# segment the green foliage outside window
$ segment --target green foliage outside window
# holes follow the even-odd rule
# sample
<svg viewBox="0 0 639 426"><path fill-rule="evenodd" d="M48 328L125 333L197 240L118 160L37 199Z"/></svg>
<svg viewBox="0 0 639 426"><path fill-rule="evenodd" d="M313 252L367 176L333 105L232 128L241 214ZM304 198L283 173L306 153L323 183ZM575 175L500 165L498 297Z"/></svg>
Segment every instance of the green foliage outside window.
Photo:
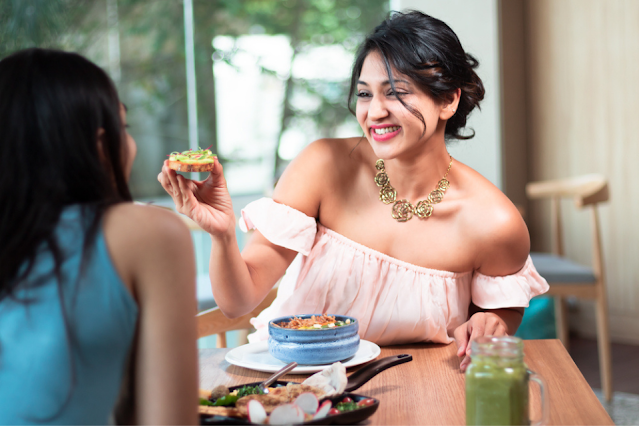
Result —
<svg viewBox="0 0 639 426"><path fill-rule="evenodd" d="M159 0L1 0L0 5L0 58L20 49L35 46L77 51L110 71L113 66L109 53L109 34L119 36L118 72L121 77L115 80L122 98L129 110L130 132L138 141L139 151L131 179L133 196L149 198L165 195L155 179L162 161L168 152L188 149L183 6L181 1ZM216 105L214 61L232 62L234 51L216 52L211 41L218 36L238 37L248 34L286 35L292 52L291 68L296 57L314 47L325 45L340 45L353 52L363 36L384 18L388 11L387 0L194 0L195 52L200 146L210 146L215 153L224 142L217 140L216 110L224 105ZM311 119L324 136L333 136L334 129L350 118L346 103L348 82L312 81L297 79L290 71L285 79L278 140L272 167L275 178L288 163L279 154L279 142L293 119ZM301 93L319 100L312 110L296 109L291 99ZM225 164L242 160L230 156L221 159ZM263 66L261 72L267 74L275 72Z"/></svg>

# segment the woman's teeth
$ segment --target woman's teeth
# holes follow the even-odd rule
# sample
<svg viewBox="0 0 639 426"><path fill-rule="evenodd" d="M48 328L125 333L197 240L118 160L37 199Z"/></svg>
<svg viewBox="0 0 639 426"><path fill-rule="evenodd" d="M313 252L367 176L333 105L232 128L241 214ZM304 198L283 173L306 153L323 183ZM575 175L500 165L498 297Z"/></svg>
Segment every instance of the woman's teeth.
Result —
<svg viewBox="0 0 639 426"><path fill-rule="evenodd" d="M381 135L388 133L394 132L400 129L400 127L398 126L390 126L392 127L378 128L372 130L376 133L376 134Z"/></svg>

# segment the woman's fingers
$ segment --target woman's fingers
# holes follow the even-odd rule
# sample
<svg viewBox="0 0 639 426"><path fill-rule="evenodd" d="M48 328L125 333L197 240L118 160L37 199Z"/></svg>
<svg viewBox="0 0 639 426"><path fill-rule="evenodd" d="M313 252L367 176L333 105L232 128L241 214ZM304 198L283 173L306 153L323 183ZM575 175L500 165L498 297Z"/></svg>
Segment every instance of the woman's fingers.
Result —
<svg viewBox="0 0 639 426"><path fill-rule="evenodd" d="M195 197L192 191L189 187L189 182L182 176L177 175L176 178L178 182L179 193L178 197L182 206L184 207L182 213L186 214L189 216L195 207L196 201Z"/></svg>
<svg viewBox="0 0 639 426"><path fill-rule="evenodd" d="M161 171L158 175L158 180L164 189L168 194L172 196L173 194L173 189L171 185L170 181L168 177L168 172L169 168L164 165Z"/></svg>
<svg viewBox="0 0 639 426"><path fill-rule="evenodd" d="M496 328L496 329L493 334L495 336L506 336L507 334L505 325L500 323Z"/></svg>
<svg viewBox="0 0 639 426"><path fill-rule="evenodd" d="M471 355L471 342L475 340L477 337L485 335L485 323L481 318L477 318L473 322L471 317L471 332L470 336L466 350L466 355ZM473 316L479 315L478 313Z"/></svg>
<svg viewBox="0 0 639 426"><path fill-rule="evenodd" d="M468 327L468 323L465 323L455 329L454 334L454 338L458 346L457 356L462 357L466 351L466 349L468 342L468 334L469 336Z"/></svg>
<svg viewBox="0 0 639 426"><path fill-rule="evenodd" d="M204 186L212 187L217 188L226 188L226 183L225 178L223 172L223 168L220 162L216 159L214 165L213 170L209 172L209 174L203 182Z"/></svg>
<svg viewBox="0 0 639 426"><path fill-rule="evenodd" d="M174 170L168 168L166 160L159 175L158 176L158 180L169 195L174 196L176 195L177 183L175 179L176 174Z"/></svg>
<svg viewBox="0 0 639 426"><path fill-rule="evenodd" d="M497 315L483 312L477 312L468 321L455 329L454 336L458 346L457 357L464 357L460 364L461 371L464 372L471 361L471 343L478 337L491 335L494 336L502 336L507 335L506 331L506 327L502 320Z"/></svg>
<svg viewBox="0 0 639 426"><path fill-rule="evenodd" d="M177 179L177 174L174 170L170 169L165 165L163 168L164 171L166 167L166 174L169 180L173 192L172 196L175 198L180 196L179 191L179 185Z"/></svg>
<svg viewBox="0 0 639 426"><path fill-rule="evenodd" d="M492 336L497 335L496 332L500 324L498 320L497 319L493 317L489 317L486 321L485 329L483 335L488 335Z"/></svg>
<svg viewBox="0 0 639 426"><path fill-rule="evenodd" d="M177 173L173 170L168 167L168 162L165 160L161 173L158 176L158 180L167 193L171 196L178 212L181 212L183 205L183 198L177 178Z"/></svg>
<svg viewBox="0 0 639 426"><path fill-rule="evenodd" d="M221 176L223 179L223 168L221 164L217 158L216 158L214 162L214 166L212 171L209 173L214 177Z"/></svg>
<svg viewBox="0 0 639 426"><path fill-rule="evenodd" d="M176 197L176 191L170 181L167 175L163 172L158 175L158 179L164 189L171 197L179 212L181 205L179 198L180 197Z"/></svg>
<svg viewBox="0 0 639 426"><path fill-rule="evenodd" d="M506 335L506 327L500 317L492 313L485 313L481 312L474 315L469 322L470 324L469 328L472 329L468 343L468 347L466 353L470 356L470 343L480 336L502 336Z"/></svg>
<svg viewBox="0 0 639 426"><path fill-rule="evenodd" d="M465 372L467 368L471 361L471 357L467 355L462 359L462 360L460 364L460 370L463 372Z"/></svg>

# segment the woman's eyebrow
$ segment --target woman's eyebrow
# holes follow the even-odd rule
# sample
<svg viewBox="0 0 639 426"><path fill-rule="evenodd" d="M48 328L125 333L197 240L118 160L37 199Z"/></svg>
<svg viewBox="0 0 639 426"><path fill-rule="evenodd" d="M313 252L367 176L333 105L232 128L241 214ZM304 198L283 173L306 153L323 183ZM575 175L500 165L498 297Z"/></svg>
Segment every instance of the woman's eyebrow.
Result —
<svg viewBox="0 0 639 426"><path fill-rule="evenodd" d="M400 79L393 79L393 83L395 84L399 83L410 84L410 82L406 80ZM390 80L386 80L381 84L386 85L390 84Z"/></svg>
<svg viewBox="0 0 639 426"><path fill-rule="evenodd" d="M128 112L128 108L126 104L122 102L121 103L125 110L125 112Z"/></svg>
<svg viewBox="0 0 639 426"><path fill-rule="evenodd" d="M410 85L410 82L406 80L400 79L393 79L393 84L402 83ZM367 86L369 85L365 82L360 80L356 83L359 85L363 85ZM382 82L382 85L390 85L390 80L386 80Z"/></svg>

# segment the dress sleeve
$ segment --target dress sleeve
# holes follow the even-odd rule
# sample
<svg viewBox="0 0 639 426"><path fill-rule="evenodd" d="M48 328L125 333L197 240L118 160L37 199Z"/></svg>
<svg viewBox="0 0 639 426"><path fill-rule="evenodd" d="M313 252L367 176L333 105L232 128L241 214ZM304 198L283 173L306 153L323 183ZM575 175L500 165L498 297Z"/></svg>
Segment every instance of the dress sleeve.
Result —
<svg viewBox="0 0 639 426"><path fill-rule="evenodd" d="M312 248L317 230L317 225L315 219L310 217L305 214L286 205L277 203L269 198L262 198L248 204L241 212L239 223L240 229L244 232L256 228L268 240L274 244L300 253L307 256Z"/></svg>
<svg viewBox="0 0 639 426"><path fill-rule="evenodd" d="M527 260L522 269L514 274L506 276L487 276L475 271L471 284L472 302L479 307L485 309L496 309L510 307L529 307L529 302L532 298L548 291L549 287L545 279L539 275L533 264L530 255Z"/></svg>

